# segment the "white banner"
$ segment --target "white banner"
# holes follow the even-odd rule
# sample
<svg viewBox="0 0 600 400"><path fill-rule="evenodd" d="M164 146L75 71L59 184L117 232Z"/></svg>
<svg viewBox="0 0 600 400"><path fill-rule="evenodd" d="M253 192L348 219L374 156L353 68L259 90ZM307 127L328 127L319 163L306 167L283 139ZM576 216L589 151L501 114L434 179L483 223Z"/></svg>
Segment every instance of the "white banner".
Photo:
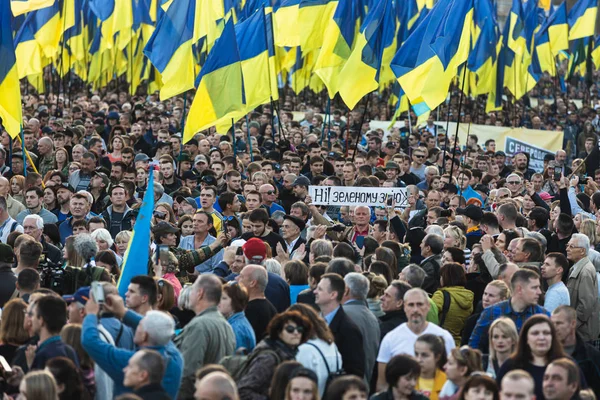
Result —
<svg viewBox="0 0 600 400"><path fill-rule="evenodd" d="M309 193L313 204L317 205L340 206L356 206L360 205L385 207L388 196L393 196L396 202L396 207L403 208L408 206L407 199L407 193L405 188L386 188L364 187L325 186L309 186Z"/></svg>

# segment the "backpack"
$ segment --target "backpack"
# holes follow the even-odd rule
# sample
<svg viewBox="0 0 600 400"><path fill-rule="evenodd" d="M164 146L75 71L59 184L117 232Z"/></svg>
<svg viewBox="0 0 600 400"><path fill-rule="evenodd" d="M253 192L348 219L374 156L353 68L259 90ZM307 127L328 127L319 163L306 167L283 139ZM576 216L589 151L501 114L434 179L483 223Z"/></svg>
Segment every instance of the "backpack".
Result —
<svg viewBox="0 0 600 400"><path fill-rule="evenodd" d="M443 328L444 323L450 307L451 299L449 292L442 290L443 298L443 306L440 315L439 325L438 326Z"/></svg>
<svg viewBox="0 0 600 400"><path fill-rule="evenodd" d="M305 344L313 346L318 352L323 360L324 363L327 370L328 375L326 381L323 393L327 393L327 390L332 381L341 376L347 375L341 367L340 369L339 362L337 356L338 352L336 348L336 371L332 372L329 367L327 360L321 350L316 345L312 343L306 342Z"/></svg>
<svg viewBox="0 0 600 400"><path fill-rule="evenodd" d="M252 362L260 355L264 353L270 353L274 355L278 366L282 361L280 357L276 351L270 348L264 348L253 352L249 355L236 354L231 356L227 356L220 360L219 364L226 368L236 383L247 373Z"/></svg>

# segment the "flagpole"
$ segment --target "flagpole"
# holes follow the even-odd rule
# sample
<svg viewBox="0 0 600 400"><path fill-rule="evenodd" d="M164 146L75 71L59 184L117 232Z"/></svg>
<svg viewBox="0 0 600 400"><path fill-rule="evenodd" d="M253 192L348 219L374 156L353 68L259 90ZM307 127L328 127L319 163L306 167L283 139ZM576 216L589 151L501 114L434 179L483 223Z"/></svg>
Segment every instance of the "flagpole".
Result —
<svg viewBox="0 0 600 400"><path fill-rule="evenodd" d="M445 169L447 168L445 167L446 163L445 162L449 139L449 133L450 111L450 102L452 95L453 90L452 88L452 84L451 84L449 96L447 99L447 119L445 140L444 147L443 159L442 174L446 172Z"/></svg>
<svg viewBox="0 0 600 400"><path fill-rule="evenodd" d="M236 159L237 155L235 139L235 123L233 118L231 118L232 130L232 136L233 152L234 162ZM237 171L237 164L236 162L236 168L235 168Z"/></svg>
<svg viewBox="0 0 600 400"><path fill-rule="evenodd" d="M249 123L248 114L246 114L245 119L246 119L247 133L249 147L251 162L254 162L254 157L252 148L252 144L249 126Z"/></svg>
<svg viewBox="0 0 600 400"><path fill-rule="evenodd" d="M24 140L24 132L22 126L21 127L21 139L23 158L23 162L24 166L23 171L25 178L27 175L27 158L26 153L27 151L25 147Z"/></svg>
<svg viewBox="0 0 600 400"><path fill-rule="evenodd" d="M273 90L271 78L272 78L272 73L270 64L269 43L269 38L267 34L267 23L264 5L262 8L262 13L264 25L264 32L265 40L267 44L267 61L266 59L268 73L268 77L270 97L271 111L272 139L275 144L275 125L274 121L275 113L275 109L273 95ZM281 121L281 117L279 116L279 124L280 126ZM274 48L274 37L272 37L273 41L272 43ZM280 140L281 138L281 129L280 131ZM271 33L273 30L271 28ZM279 130L281 127L279 126Z"/></svg>
<svg viewBox="0 0 600 400"><path fill-rule="evenodd" d="M463 67L463 77L461 90L459 95L459 99L458 116L453 148L452 151L452 158L453 160L451 165L450 174L450 182L452 179L454 168L454 160L456 156L456 148L457 142L460 123L460 117L461 113L464 94L464 86L466 78L466 69L467 71L466 64Z"/></svg>
<svg viewBox="0 0 600 400"><path fill-rule="evenodd" d="M354 163L355 157L358 151L358 144L359 142L362 137L362 127L364 124L367 112L371 95L372 92L367 95L367 98L364 111L362 116L360 125L358 129L357 139L356 141L354 150L351 162Z"/></svg>

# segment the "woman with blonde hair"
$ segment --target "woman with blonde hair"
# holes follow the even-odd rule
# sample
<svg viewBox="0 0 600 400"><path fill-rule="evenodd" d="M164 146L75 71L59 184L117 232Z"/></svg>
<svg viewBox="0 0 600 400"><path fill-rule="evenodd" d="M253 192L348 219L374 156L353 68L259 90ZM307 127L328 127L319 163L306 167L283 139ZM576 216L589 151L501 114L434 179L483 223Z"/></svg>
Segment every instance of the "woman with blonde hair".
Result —
<svg viewBox="0 0 600 400"><path fill-rule="evenodd" d="M489 329L489 355L484 361L483 367L487 374L495 379L501 367L504 363L516 349L518 340L518 335L515 323L510 318L502 317L495 320L491 325Z"/></svg>
<svg viewBox="0 0 600 400"><path fill-rule="evenodd" d="M488 283L483 292L481 303L481 309L476 310L466 321L461 335L462 335L461 345L467 345L471 335L481 314L482 310L501 301L507 300L510 296L510 290L507 284L501 280L495 280Z"/></svg>
<svg viewBox="0 0 600 400"><path fill-rule="evenodd" d="M581 221L579 231L590 239L590 244L597 252L600 247L600 237L597 232L596 226L597 222L591 219L586 219Z"/></svg>
<svg viewBox="0 0 600 400"><path fill-rule="evenodd" d="M119 232L115 237L115 241L116 252L118 256L124 257L126 251L130 240L132 236L132 232L128 230L126 230Z"/></svg>
<svg viewBox="0 0 600 400"><path fill-rule="evenodd" d="M39 370L30 372L23 377L19 386L19 393L18 398L21 400L59 400L56 381L52 374L48 371L44 370Z"/></svg>
<svg viewBox="0 0 600 400"><path fill-rule="evenodd" d="M154 263L155 257L153 257L153 264L154 276L159 279L162 279L170 283L173 290L174 302L171 306L171 308L177 304L179 296L182 290L182 285L178 278L177 278L179 262L175 255L170 251L168 253L168 263L164 266L159 259L159 263Z"/></svg>
<svg viewBox="0 0 600 400"><path fill-rule="evenodd" d="M444 367L447 379L439 395L440 400L449 400L457 397L459 392L473 372L482 371L482 359L481 352L476 349L472 349L467 346L452 349L448 355L448 359Z"/></svg>
<svg viewBox="0 0 600 400"><path fill-rule="evenodd" d="M467 241L465 233L458 226L450 225L444 229L444 249L451 247L456 247L462 250L465 254L465 264L469 265L470 260L471 250L466 247Z"/></svg>

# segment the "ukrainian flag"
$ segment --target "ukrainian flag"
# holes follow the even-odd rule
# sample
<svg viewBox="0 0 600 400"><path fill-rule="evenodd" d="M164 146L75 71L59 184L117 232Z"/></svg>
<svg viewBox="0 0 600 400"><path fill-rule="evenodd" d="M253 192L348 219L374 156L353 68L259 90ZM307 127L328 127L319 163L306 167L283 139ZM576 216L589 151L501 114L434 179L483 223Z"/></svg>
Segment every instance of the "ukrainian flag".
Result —
<svg viewBox="0 0 600 400"><path fill-rule="evenodd" d="M151 220L154 207L154 190L150 189L145 192L142 204L139 211L127 249L125 253L120 276L117 286L120 295L124 297L131 280L135 275L148 275L148 262L150 255L150 242ZM153 168L149 172L148 188L153 188L154 178Z"/></svg>
<svg viewBox="0 0 600 400"><path fill-rule="evenodd" d="M467 61L470 49L471 29L473 18L473 0L440 0L404 43L392 61L392 68L401 86L410 100L417 115L421 115L433 109L443 102L446 98L451 81L456 76L459 66Z"/></svg>
<svg viewBox="0 0 600 400"><path fill-rule="evenodd" d="M185 125L184 136L184 143L188 141L198 132L209 128L225 120L229 120L235 115L239 115L240 111L245 110L245 103L240 54L237 45L236 35L232 17L226 23L222 34L209 54L200 74L200 82Z"/></svg>
<svg viewBox="0 0 600 400"><path fill-rule="evenodd" d="M333 17L338 1L336 0L301 0L299 6L298 19L290 23L298 24L298 28L300 33L300 46L304 52L321 48L323 44L325 31L329 22Z"/></svg>
<svg viewBox="0 0 600 400"><path fill-rule="evenodd" d="M566 1L562 2L548 18L548 34L550 43L550 47L553 55L555 57L563 50L568 50L569 46L569 26L567 20Z"/></svg>
<svg viewBox="0 0 600 400"><path fill-rule="evenodd" d="M569 33L569 39L570 41L581 38L593 36L595 32L595 28L597 12L597 0L578 0L571 8L568 14L568 23L570 28Z"/></svg>
<svg viewBox="0 0 600 400"><path fill-rule="evenodd" d="M594 47L592 51L592 59L596 68L596 69L600 69L600 36L596 36L594 39Z"/></svg>
<svg viewBox="0 0 600 400"><path fill-rule="evenodd" d="M13 15L16 17L25 13L41 9L47 7L51 6L56 0L11 0L11 7Z"/></svg>
<svg viewBox="0 0 600 400"><path fill-rule="evenodd" d="M90 8L102 22L101 27L102 35L108 49L112 49L114 45L120 50L124 49L131 40L131 34L133 23L133 11L132 0L89 0L89 4Z"/></svg>
<svg viewBox="0 0 600 400"><path fill-rule="evenodd" d="M34 25L33 20L35 17L35 12L33 12L28 14L24 23L20 28L15 36L14 43L17 62L18 78L21 79L30 76L41 74L44 66L48 63L43 62L43 57L41 48L34 35Z"/></svg>
<svg viewBox="0 0 600 400"><path fill-rule="evenodd" d="M478 33L475 40L475 44L470 54L467 62L468 70L472 72L475 76L474 83L470 85L472 94L477 95L485 94L491 92L494 87L495 70L499 49L500 39L500 34L497 22L495 16L495 10L490 0L480 0L475 3L474 14L474 23L475 29Z"/></svg>
<svg viewBox="0 0 600 400"><path fill-rule="evenodd" d="M359 13L357 8L352 0L339 0L335 13L327 26L324 36L323 46L317 59L314 72L319 76L327 88L330 98L333 99L339 90L339 86L338 82L339 76L345 64L350 57L355 39L356 27L359 20Z"/></svg>
<svg viewBox="0 0 600 400"><path fill-rule="evenodd" d="M9 0L0 0L0 61L0 101L0 117L2 125L12 138L17 137L20 132L22 120L21 98L19 80L16 62L15 49L13 43L13 37L11 25L11 13Z"/></svg>
<svg viewBox="0 0 600 400"><path fill-rule="evenodd" d="M300 45L300 35L299 24L295 22L299 20L299 10L300 0L282 0L279 6L274 13L275 45L283 47L294 47Z"/></svg>
<svg viewBox="0 0 600 400"><path fill-rule="evenodd" d="M395 34L395 23L393 5L390 0L380 0L376 6L370 11L361 27L356 45L341 72L339 78L339 93L343 100L349 108L353 109L363 96L379 88L379 79L384 49L392 44Z"/></svg>

